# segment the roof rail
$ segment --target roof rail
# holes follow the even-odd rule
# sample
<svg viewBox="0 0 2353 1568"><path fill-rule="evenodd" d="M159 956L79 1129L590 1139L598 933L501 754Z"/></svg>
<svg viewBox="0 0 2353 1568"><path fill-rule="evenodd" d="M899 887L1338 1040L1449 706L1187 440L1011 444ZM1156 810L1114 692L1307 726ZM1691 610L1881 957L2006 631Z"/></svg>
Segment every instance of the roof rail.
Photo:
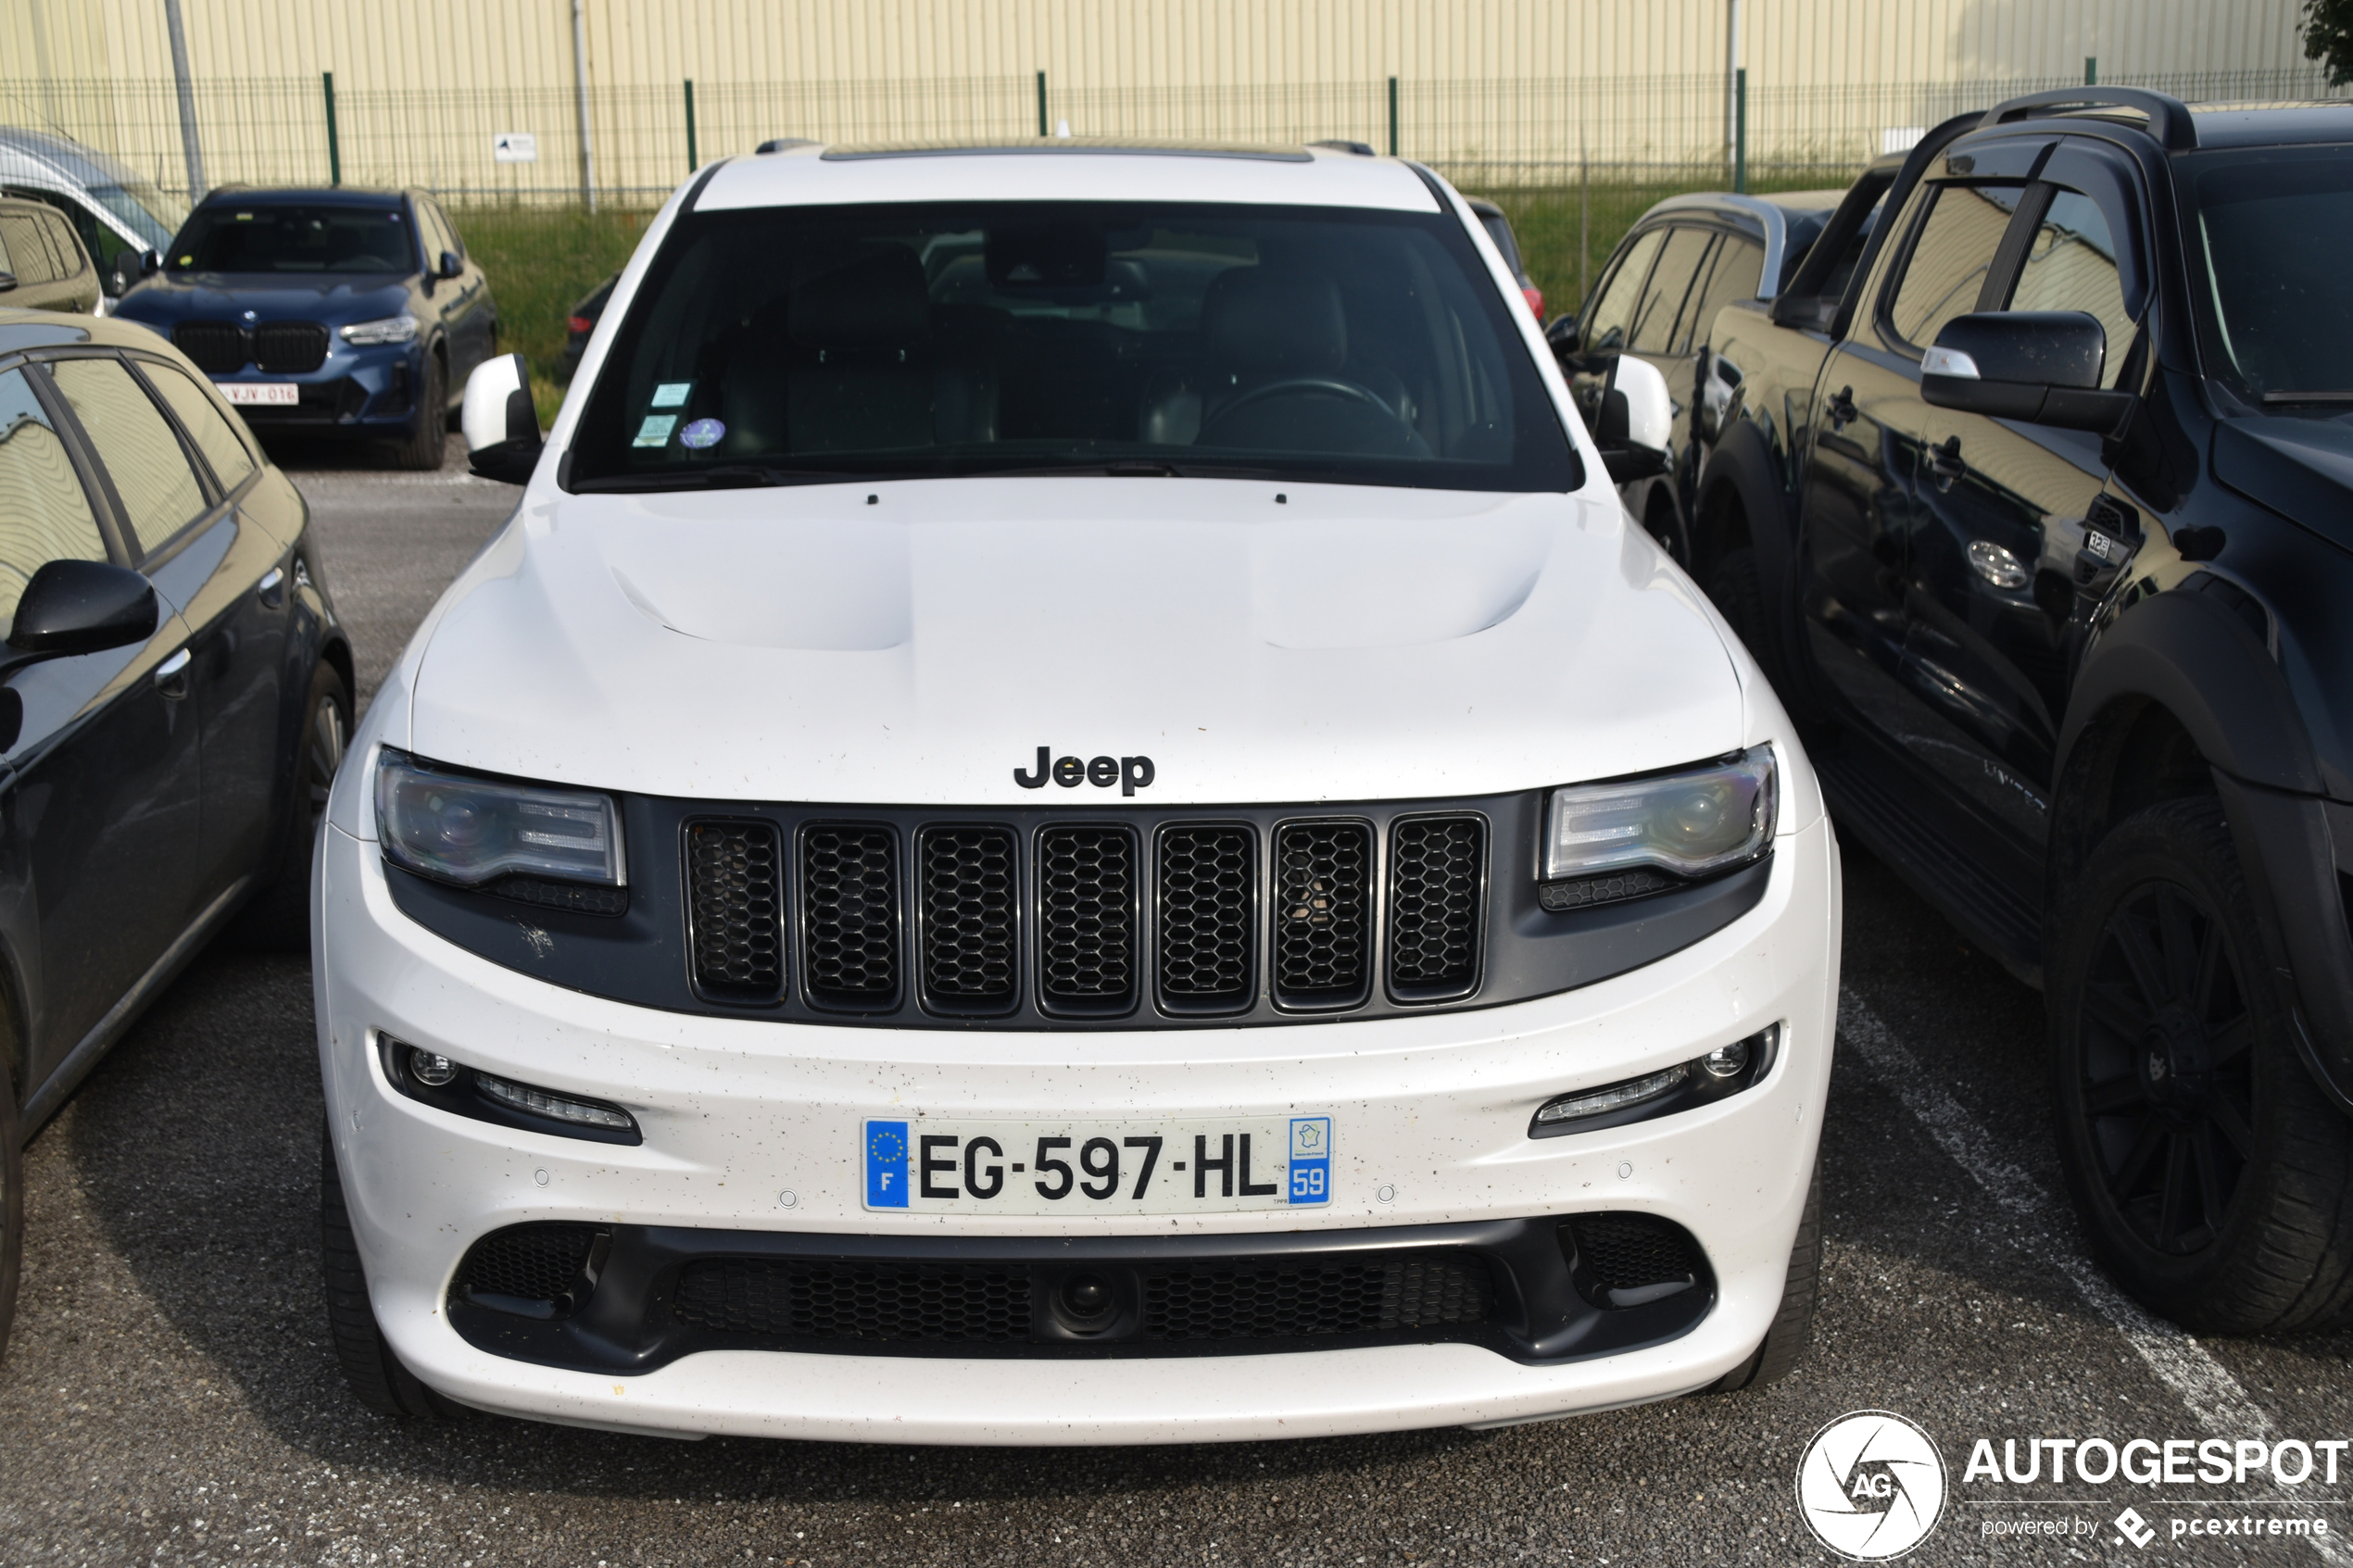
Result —
<svg viewBox="0 0 2353 1568"><path fill-rule="evenodd" d="M1369 144L1360 141L1338 139L1324 139L1309 142L1310 146L1352 154L1360 157L1370 157L1378 156L1375 148Z"/></svg>
<svg viewBox="0 0 2353 1568"><path fill-rule="evenodd" d="M816 145L820 144L816 140L803 137L785 137L768 140L758 144L754 150L756 156L775 153L797 147Z"/></svg>
<svg viewBox="0 0 2353 1568"><path fill-rule="evenodd" d="M2178 99L2152 90L2130 87L2089 85L2045 91L2007 100L1987 112L1983 122L1987 127L2049 116L2054 112L2074 109L2121 108L2138 111L2147 117L2149 132L2167 151L2194 149L2197 144L2196 128L2186 106Z"/></svg>

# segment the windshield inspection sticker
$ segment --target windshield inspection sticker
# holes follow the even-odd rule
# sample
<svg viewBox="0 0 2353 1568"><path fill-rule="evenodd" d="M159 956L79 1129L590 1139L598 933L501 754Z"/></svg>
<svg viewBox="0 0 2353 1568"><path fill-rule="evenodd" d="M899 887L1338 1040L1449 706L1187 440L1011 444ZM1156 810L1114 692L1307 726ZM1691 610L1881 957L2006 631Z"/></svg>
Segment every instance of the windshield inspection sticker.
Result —
<svg viewBox="0 0 2353 1568"><path fill-rule="evenodd" d="M686 402L693 385L692 382L657 383L650 400L650 407L658 409L681 407Z"/></svg>
<svg viewBox="0 0 2353 1568"><path fill-rule="evenodd" d="M676 415L648 415L644 420L632 444L634 447L660 447L666 444L677 421Z"/></svg>
<svg viewBox="0 0 2353 1568"><path fill-rule="evenodd" d="M726 428L723 422L715 419L705 418L690 421L680 433L679 439L682 445L691 449L699 450L711 446L724 437Z"/></svg>

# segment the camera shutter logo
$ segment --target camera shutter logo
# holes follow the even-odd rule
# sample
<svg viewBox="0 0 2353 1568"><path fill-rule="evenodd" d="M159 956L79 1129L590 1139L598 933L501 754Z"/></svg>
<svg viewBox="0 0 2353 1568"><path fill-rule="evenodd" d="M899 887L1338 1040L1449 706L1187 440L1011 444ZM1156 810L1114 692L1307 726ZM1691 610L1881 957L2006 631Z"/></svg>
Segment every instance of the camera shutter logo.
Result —
<svg viewBox="0 0 2353 1568"><path fill-rule="evenodd" d="M1924 1540L1938 1522L1946 1499L1947 1477L1940 1451L1925 1431L1904 1417L1884 1411L1862 1411L1838 1418L1816 1434L1801 1460L1795 1483L1800 1513L1818 1539L1833 1552L1854 1561L1875 1562L1900 1557Z"/></svg>

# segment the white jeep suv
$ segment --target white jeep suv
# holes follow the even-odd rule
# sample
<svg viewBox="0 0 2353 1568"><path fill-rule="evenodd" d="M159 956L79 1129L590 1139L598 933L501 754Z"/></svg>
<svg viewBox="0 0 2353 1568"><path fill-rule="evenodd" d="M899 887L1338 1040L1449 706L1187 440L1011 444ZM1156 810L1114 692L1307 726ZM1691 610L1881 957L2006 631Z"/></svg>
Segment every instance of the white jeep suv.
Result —
<svg viewBox="0 0 2353 1568"><path fill-rule="evenodd" d="M443 596L369 711L333 790L316 864L317 1016L330 1129L324 1197L331 1307L345 1368L363 1399L419 1416L460 1405L593 1427L907 1442L1079 1444L1252 1438L1536 1419L1761 1382L1787 1369L1806 1339L1818 1252L1817 1147L1831 1066L1841 902L1834 841L1791 724L1738 641L1620 505L1606 468L1658 459L1595 449L1508 272L1458 194L1414 164L1328 150L1054 143L994 147L779 145L706 169L648 227L544 449L513 360L479 371L467 403L478 469L527 480L515 517ZM1662 385L1627 373L1629 440L1664 420Z"/></svg>

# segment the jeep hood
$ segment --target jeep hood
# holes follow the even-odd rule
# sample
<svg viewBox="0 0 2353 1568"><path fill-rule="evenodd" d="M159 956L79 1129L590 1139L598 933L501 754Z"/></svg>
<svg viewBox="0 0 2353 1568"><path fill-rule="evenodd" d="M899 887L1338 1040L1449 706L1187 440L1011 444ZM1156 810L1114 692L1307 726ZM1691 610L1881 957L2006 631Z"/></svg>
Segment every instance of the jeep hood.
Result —
<svg viewBox="0 0 2353 1568"><path fill-rule="evenodd" d="M1611 498L1524 495L1191 480L1068 478L963 480L636 495L530 493L522 512L451 588L413 645L406 744L422 757L500 773L682 797L923 804L1110 803L1118 788L1020 788L1013 777L1038 755L1151 759L1153 805L1465 797L1644 771L1716 756L1743 745L1742 692L1730 656L1691 586Z"/></svg>
<svg viewBox="0 0 2353 1568"><path fill-rule="evenodd" d="M2353 510L2353 419L2340 415L2322 419L2271 416L2229 419L2216 421L2213 454L2216 477L2228 487L2346 548L2353 548L2353 526L2347 521Z"/></svg>

